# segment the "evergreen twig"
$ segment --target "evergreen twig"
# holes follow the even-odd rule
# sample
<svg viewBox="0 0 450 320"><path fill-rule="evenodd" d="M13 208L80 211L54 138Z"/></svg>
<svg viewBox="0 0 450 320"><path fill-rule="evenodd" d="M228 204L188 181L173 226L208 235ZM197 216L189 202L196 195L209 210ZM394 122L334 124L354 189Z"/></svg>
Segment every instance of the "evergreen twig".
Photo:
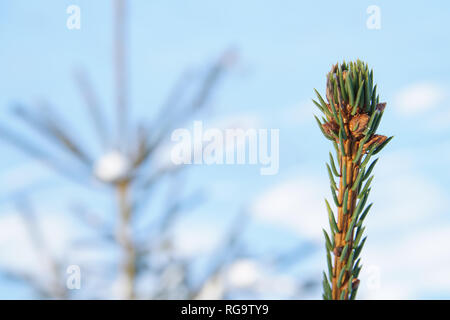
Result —
<svg viewBox="0 0 450 320"><path fill-rule="evenodd" d="M376 87L373 83L373 71L368 69L368 65L359 60L355 62L335 64L327 76L326 103L316 89L315 91L320 103L315 102L324 117L324 122L317 121L323 134L328 140L332 140L336 151L337 167L330 152L330 162L327 166L334 203L337 208L337 216L326 199L325 200L329 217L331 238L324 229L326 243L328 274L324 273L323 286L323 298L329 300L351 300L355 299L359 283L358 275L361 269L359 256L367 237L362 237L365 228L362 224L372 204L365 207L371 189L370 185L373 179L371 174L378 159L373 160L369 165L372 155L376 154L393 138L375 134L381 119L386 103L379 103L379 97L376 92ZM334 176L339 177L339 183L335 182Z"/></svg>

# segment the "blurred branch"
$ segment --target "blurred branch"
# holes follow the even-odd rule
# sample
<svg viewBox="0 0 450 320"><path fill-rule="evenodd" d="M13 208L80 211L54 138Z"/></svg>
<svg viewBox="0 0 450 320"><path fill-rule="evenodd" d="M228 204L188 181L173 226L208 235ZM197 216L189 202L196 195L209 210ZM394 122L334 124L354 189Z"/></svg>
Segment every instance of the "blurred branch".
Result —
<svg viewBox="0 0 450 320"><path fill-rule="evenodd" d="M234 62L236 55L235 50L226 50L209 68L201 84L200 88L193 97L190 102L186 103L182 109L171 115L172 110L176 104L177 99L180 100L186 87L189 77L184 73L175 86L160 112L158 117L154 120L152 128L155 132L149 142L146 149L138 164L142 164L149 158L152 153L161 143L164 139L169 137L173 128L181 122L193 116L195 112L203 108L206 104L214 88L218 83L227 68Z"/></svg>
<svg viewBox="0 0 450 320"><path fill-rule="evenodd" d="M155 119L153 128L162 123L167 119L168 112L173 114L177 106L182 99L188 85L193 82L193 78L191 72L185 71L181 73L181 74L169 93L169 94L162 106L159 108L159 112Z"/></svg>
<svg viewBox="0 0 450 320"><path fill-rule="evenodd" d="M210 96L213 89L226 69L233 64L234 64L237 57L235 50L229 49L222 54L216 62L211 68L207 74L201 87L199 91L192 101L190 107L194 110L204 107Z"/></svg>
<svg viewBox="0 0 450 320"><path fill-rule="evenodd" d="M106 223L105 219L102 218L97 214L85 207L80 204L71 206L70 211L78 220L98 233L101 239L108 240L114 240L114 236L113 233L107 230L111 230L112 226Z"/></svg>
<svg viewBox="0 0 450 320"><path fill-rule="evenodd" d="M54 119L56 116L56 112L49 107L45 108L48 110L41 109L41 119L27 111L26 108L17 105L14 109L14 113L31 127L49 139L56 142L77 159L89 168L92 164L92 162L85 152L81 148L69 135ZM51 117L48 111L50 108L52 115Z"/></svg>
<svg viewBox="0 0 450 320"><path fill-rule="evenodd" d="M116 192L119 212L117 234L117 242L120 247L122 255L123 255L120 268L120 277L123 281L123 299L135 299L136 295L135 289L136 267L136 252L131 222L133 212L132 209L129 198L130 186L128 181L124 181L116 184Z"/></svg>
<svg viewBox="0 0 450 320"><path fill-rule="evenodd" d="M193 116L207 105L214 89L227 69L236 57L234 51L227 51L209 67L199 80L198 87L184 100L185 95L193 81L187 73L183 74L175 85L152 124L143 124L138 128L129 128L128 79L126 60L126 5L130 2L123 0L114 0L115 19L114 24L114 99L116 106L115 122L108 126L94 89L85 74L80 72L75 75L75 79L88 109L93 126L104 148L112 139L107 135L117 134L118 157L105 157L104 167L114 178L101 180L116 191L117 214L109 225L98 223L99 219L82 208L73 210L81 221L95 230L100 228L100 238L118 246L123 256L114 264L119 266L120 280L126 279L123 298L136 298L135 282L142 270L137 267L138 260L144 255L149 260L154 258L152 249L163 242L171 228L181 217L181 213L201 203L203 199L201 193L194 193L184 197L180 196L180 181L174 179L158 221L147 226L152 232L146 235L146 247L136 247L138 238L133 227L139 225L136 213L144 208L149 198L149 192L161 183L165 177L178 173L184 166L169 166L147 171L145 165L157 152L159 146L166 140L170 138L171 130ZM36 113L19 106L14 111L27 125L64 151L69 153L74 164L88 170L87 176L92 178L93 159L88 155L87 149L59 118L54 109L49 107ZM67 293L64 287L58 287L58 281L63 278L61 267L56 258L51 256L30 208L26 202L22 202L18 205L38 253L48 260L52 270L52 293L44 287L35 287L42 292L47 291L49 297L59 296L64 297ZM77 182L81 180L74 167L44 151L33 143L0 126L0 137L13 144L31 156L42 160L56 171ZM219 272L241 232L244 224L241 218L227 237L211 269L212 274ZM169 265L165 265L157 271L170 277L169 267L176 266L183 277L173 283L173 288L181 285L188 287L189 268L193 262L174 258ZM92 244L91 238L74 244ZM188 288L184 296L195 296L197 291L191 294ZM21 278L31 282L38 279L30 279L25 275ZM116 234L110 230L117 225ZM117 120L117 133L113 129Z"/></svg>
<svg viewBox="0 0 450 320"><path fill-rule="evenodd" d="M53 298L63 299L67 298L67 291L62 282L62 269L58 260L51 254L40 229L37 222L36 216L27 200L23 198L15 204L21 216L28 234L30 235L31 243L41 258L40 265L48 265L50 269L48 275L51 281L46 281L46 286L39 285L39 282L32 277L25 274L16 273L17 276L23 277L24 281L29 281L38 292L42 293L46 292L46 296L55 297Z"/></svg>
<svg viewBox="0 0 450 320"><path fill-rule="evenodd" d="M81 179L79 174L77 174L69 167L67 163L60 161L56 159L50 154L41 150L32 143L22 138L17 134L4 127L0 126L0 138L3 139L32 157L41 160L46 165L52 169L73 181L79 183L84 184L85 181Z"/></svg>
<svg viewBox="0 0 450 320"><path fill-rule="evenodd" d="M86 73L81 71L75 72L75 81L80 91L80 93L83 97L88 108L89 113L95 129L100 140L102 147L106 147L108 144L108 140L107 135L108 133L106 124L104 120L105 117L100 107L99 100L91 83Z"/></svg>
<svg viewBox="0 0 450 320"><path fill-rule="evenodd" d="M181 165L173 166L158 169L150 176L146 178L143 182L139 184L138 188L139 188L140 192L135 198L133 205L133 210L137 212L144 208L150 199L150 195L152 190L158 183L162 181L163 177L171 175L174 175L180 171L180 170L186 166Z"/></svg>
<svg viewBox="0 0 450 320"><path fill-rule="evenodd" d="M248 224L249 220L248 214L244 211L237 215L221 245L215 252L218 252L212 260L213 261L212 266L207 274L203 279L200 284L196 289L192 290L189 296L189 299L193 299L197 298L207 284L209 280L214 278L226 267L226 263L230 256L234 254L233 250L236 250L236 247L240 238Z"/></svg>
<svg viewBox="0 0 450 320"><path fill-rule="evenodd" d="M128 89L125 51L126 25L126 9L125 0L115 0L115 10L114 29L115 27L114 36L114 41L115 83L115 90L116 94L118 133L119 145L122 145L122 139L126 139L126 131L128 119L127 90Z"/></svg>
<svg viewBox="0 0 450 320"><path fill-rule="evenodd" d="M182 199L175 200L165 208L158 221L158 223L151 222L145 226L140 228L138 232L146 234L149 237L143 241L144 245L139 250L141 255L144 254L151 253L151 246L160 239L163 239L165 234L176 222L179 217L179 213L183 211L191 210L196 207L202 202L203 198L201 192L194 192L194 193Z"/></svg>

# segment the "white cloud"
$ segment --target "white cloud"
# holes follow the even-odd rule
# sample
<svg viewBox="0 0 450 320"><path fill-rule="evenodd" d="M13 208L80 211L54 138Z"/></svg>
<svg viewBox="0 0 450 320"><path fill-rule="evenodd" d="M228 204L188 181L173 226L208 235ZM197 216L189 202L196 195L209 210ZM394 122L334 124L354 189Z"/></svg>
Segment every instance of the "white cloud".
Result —
<svg viewBox="0 0 450 320"><path fill-rule="evenodd" d="M297 179L285 182L275 186L260 195L252 204L251 211L254 216L266 221L278 224L283 227L291 229L299 233L300 235L310 237L315 240L321 240L323 236L321 228L327 228L327 216L324 201L324 195L328 196L329 187L316 178L308 177L300 177Z"/></svg>
<svg viewBox="0 0 450 320"><path fill-rule="evenodd" d="M296 296L298 289L297 279L293 276L284 274L268 274L268 276L263 277L256 285L256 291L260 294L262 299L290 299Z"/></svg>
<svg viewBox="0 0 450 320"><path fill-rule="evenodd" d="M373 299L413 299L422 297L427 294L441 294L446 291L450 296L450 275L447 267L450 262L450 252L447 247L450 240L450 224L442 225L436 224L420 230L410 230L413 232L377 242L376 236L371 237L372 244L368 244L365 249L363 260L366 270L361 274L362 281L360 291L360 298ZM376 267L379 271L379 286L373 286L367 285L371 276L369 267Z"/></svg>
<svg viewBox="0 0 450 320"><path fill-rule="evenodd" d="M429 219L439 217L445 210L448 201L444 192L429 179L420 175L411 175L401 174L389 179L383 178L373 182L373 193L369 200L375 202L368 219L370 220L371 228L375 228L386 231L398 228L405 228L407 222L409 226L425 222Z"/></svg>
<svg viewBox="0 0 450 320"><path fill-rule="evenodd" d="M22 271L28 265L36 264L38 257L30 242L28 233L23 221L18 214L2 214L0 221L0 254L0 262L4 265Z"/></svg>
<svg viewBox="0 0 450 320"><path fill-rule="evenodd" d="M258 299L288 299L294 297L298 291L297 280L291 275L281 274L274 272L258 262L258 261L250 259L240 259L233 263L228 269L224 278L226 286L229 290L246 290L256 295Z"/></svg>
<svg viewBox="0 0 450 320"><path fill-rule="evenodd" d="M393 153L388 153L382 156L378 162L374 170L375 177L372 183L372 191L368 202L374 201L374 205L368 218L372 228L385 232L392 229L399 228L404 228L406 222L410 226L414 224L420 224L428 221L432 218L435 219L444 214L450 202L447 192L430 177L425 175L412 152L404 151L400 151Z"/></svg>
<svg viewBox="0 0 450 320"><path fill-rule="evenodd" d="M218 300L223 299L224 294L225 290L224 286L224 282L221 276L220 275L218 276L214 276L210 278L201 290L197 297L195 297L195 299L202 300Z"/></svg>
<svg viewBox="0 0 450 320"><path fill-rule="evenodd" d="M190 257L202 254L209 253L219 245L221 240L221 231L216 228L207 222L201 222L195 219L196 221L193 220L183 219L183 221L178 222L175 228L174 227L173 240L174 250L175 254L181 257Z"/></svg>
<svg viewBox="0 0 450 320"><path fill-rule="evenodd" d="M53 214L47 213L41 216L36 222L38 230L36 230L34 225L30 225L34 232L40 232L39 236L44 244L41 248L35 241L21 216L15 212L4 212L0 217L0 262L1 268L19 276L23 275L30 276L37 282L49 290L54 290L54 287L56 279L52 277L54 275L53 262L67 261L62 258L69 254L67 250L75 231L69 220L58 214ZM60 267L68 267L64 265Z"/></svg>
<svg viewBox="0 0 450 320"><path fill-rule="evenodd" d="M238 288L247 288L252 286L262 278L262 272L257 262L249 259L242 259L233 263L229 268L227 272L227 281L230 286Z"/></svg>
<svg viewBox="0 0 450 320"><path fill-rule="evenodd" d="M445 99L446 95L446 90L439 84L423 82L425 83L419 83L413 84L404 88L399 91L394 99L394 104L400 113L407 115L419 114L435 107Z"/></svg>

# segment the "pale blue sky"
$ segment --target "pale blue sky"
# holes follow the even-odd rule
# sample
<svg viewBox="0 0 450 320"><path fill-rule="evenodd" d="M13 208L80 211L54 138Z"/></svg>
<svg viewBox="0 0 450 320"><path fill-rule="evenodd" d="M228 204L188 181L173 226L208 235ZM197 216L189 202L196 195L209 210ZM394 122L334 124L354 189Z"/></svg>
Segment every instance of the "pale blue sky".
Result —
<svg viewBox="0 0 450 320"><path fill-rule="evenodd" d="M370 263L392 256L394 260L380 266L384 279L398 279L399 270L387 268L402 254L381 255L377 249L404 239L405 246L415 233L438 234L450 228L449 213L445 205L449 202L450 119L448 90L450 86L450 3L446 1L309 1L205 1L155 1L133 0L130 6L129 21L129 54L131 82L131 103L135 117L151 117L180 73L188 67L199 68L212 61L226 48L233 47L239 51L240 60L223 81L213 98L215 120L238 117L250 119L263 128L280 128L280 170L277 176L259 176L259 168L248 166L229 166L195 167L190 171L196 182L192 185L212 185L211 201L199 210L198 221L223 222L273 187L296 179L301 182L304 177L312 177L321 183L327 181L324 166L330 146L321 136L312 116L315 111L310 102L315 88L324 93L326 74L333 62L361 58L373 68L381 100L388 102L380 133L396 136L379 163L380 178L375 177L373 198L375 205L367 228L369 236L368 251L372 252ZM10 0L0 2L0 122L16 129L23 128L10 116L9 109L14 102L31 103L42 98L50 100L73 126L82 139L90 135L82 103L72 77L72 71L80 66L88 70L104 105L113 105L112 40L112 11L111 0L44 0L38 1ZM441 288L429 278L412 284L406 279L385 288L394 297L420 298L435 297L450 298L450 275ZM29 158L2 142L0 146L0 176L29 163ZM420 91L424 87L434 89L424 93L424 101L416 112L402 106L401 90ZM66 25L66 9L71 3L81 7L81 30L67 30ZM374 4L381 8L381 30L368 30L366 7ZM401 214L390 224L391 216L402 210L422 208L427 201L440 202L430 206L435 212L414 212L410 221L407 214ZM412 204L397 207L389 192L410 187L394 196ZM444 264L450 259L450 254L438 251L431 261ZM71 193L72 187L52 178L64 196ZM39 193L43 202L53 198L52 186ZM323 267L324 255L322 251L310 265L319 269ZM285 242L281 232L273 232L280 237L272 241L291 244L290 237ZM325 216L325 209L319 204L320 211L309 214ZM2 197L8 194L9 186L1 186ZM318 198L329 197L326 187ZM430 265L416 267L428 273ZM78 193L89 202L90 195ZM373 297L384 297L382 293L375 293ZM403 243L391 250L401 250ZM366 297L372 297L367 288ZM371 222L375 225L371 234Z"/></svg>

